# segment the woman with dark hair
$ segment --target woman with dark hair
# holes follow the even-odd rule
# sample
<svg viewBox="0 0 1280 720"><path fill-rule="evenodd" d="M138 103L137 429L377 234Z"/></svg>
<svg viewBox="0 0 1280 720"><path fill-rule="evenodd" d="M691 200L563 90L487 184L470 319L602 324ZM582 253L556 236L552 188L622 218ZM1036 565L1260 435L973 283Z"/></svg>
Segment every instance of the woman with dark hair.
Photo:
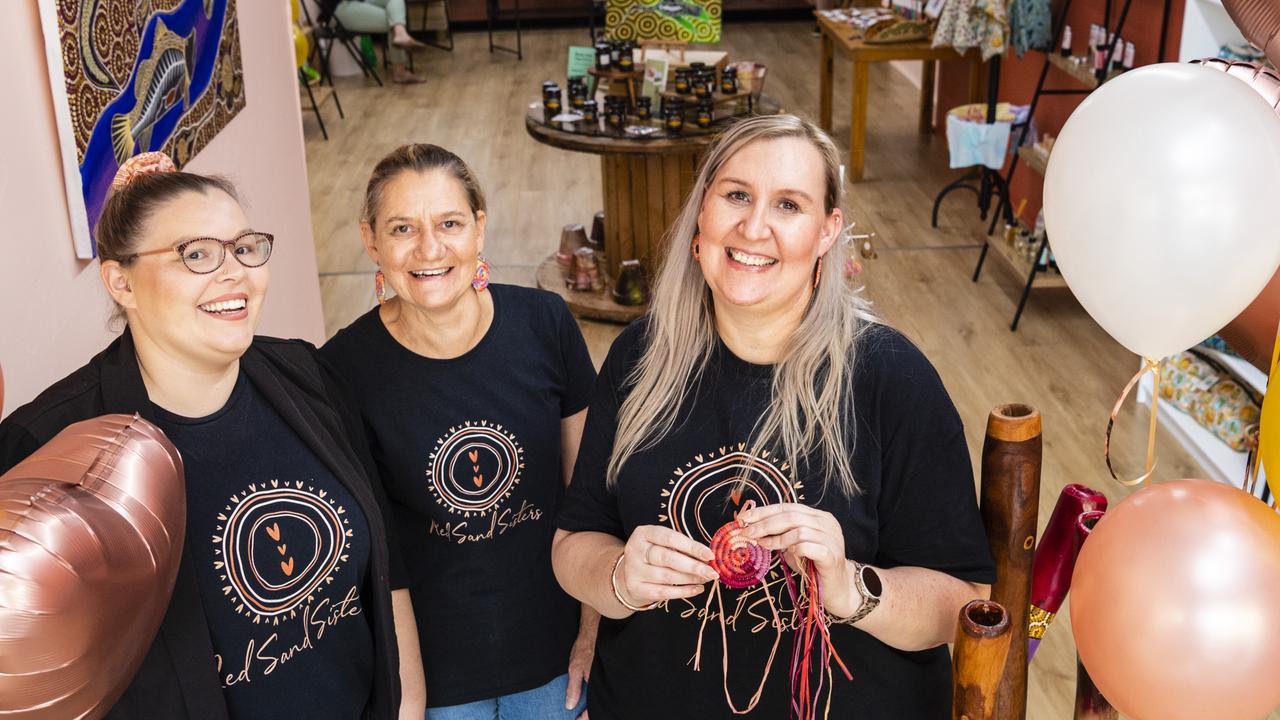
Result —
<svg viewBox="0 0 1280 720"><path fill-rule="evenodd" d="M369 180L360 225L366 251L379 268L376 284L379 305L334 336L321 350L357 397L374 458L391 503L421 637L429 720L544 720L579 717L598 616L566 595L556 582L550 560L553 523L571 473L595 373L578 326L561 298L542 290L491 283L483 253L487 218L483 193L473 172L458 156L436 145L418 144L400 147L379 161Z"/></svg>
<svg viewBox="0 0 1280 720"><path fill-rule="evenodd" d="M591 718L786 718L815 698L803 695L807 679L833 718L938 720L950 716L950 663L945 644L953 638L959 609L987 592L995 574L977 505L963 426L935 370L913 343L881 323L844 279L839 151L825 133L795 115L756 116L727 129L710 148L670 237L647 316L621 332L601 369L553 551L555 572L567 591L602 614L589 699ZM820 672L829 652L834 672ZM803 631L816 642L794 644ZM836 659L853 673L846 680Z"/></svg>
<svg viewBox="0 0 1280 720"><path fill-rule="evenodd" d="M376 483L357 415L307 342L253 336L267 288L274 237L251 227L229 181L179 171L159 152L134 157L122 168L96 228L101 278L127 324L123 334L96 357L0 422L0 473L11 468L71 423L109 413L137 413L161 428L181 453L185 470L187 521L183 555L169 607L143 663L108 718L368 718L391 719L400 716L402 673L407 717L421 716L421 670L408 591L391 592L392 575L400 575L398 558L388 550L381 492ZM397 628L416 641L397 649Z"/></svg>

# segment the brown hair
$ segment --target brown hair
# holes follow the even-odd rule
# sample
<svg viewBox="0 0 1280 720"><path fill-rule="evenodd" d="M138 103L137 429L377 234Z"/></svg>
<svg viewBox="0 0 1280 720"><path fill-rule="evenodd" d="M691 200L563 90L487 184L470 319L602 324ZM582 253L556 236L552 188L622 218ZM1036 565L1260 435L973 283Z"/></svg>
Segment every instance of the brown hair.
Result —
<svg viewBox="0 0 1280 720"><path fill-rule="evenodd" d="M463 160L451 151L432 144L416 143L401 146L385 156L375 166L368 182L361 216L361 220L375 226L376 216L386 185L405 171L421 173L440 168L447 170L464 188L472 214L485 210L484 196L474 172Z"/></svg>
<svg viewBox="0 0 1280 720"><path fill-rule="evenodd" d="M220 190L239 202L235 186L225 178L182 172L156 172L139 175L109 196L94 228L98 254L101 260L112 260L127 264L137 250L144 225L164 204L187 192L203 193L212 190Z"/></svg>

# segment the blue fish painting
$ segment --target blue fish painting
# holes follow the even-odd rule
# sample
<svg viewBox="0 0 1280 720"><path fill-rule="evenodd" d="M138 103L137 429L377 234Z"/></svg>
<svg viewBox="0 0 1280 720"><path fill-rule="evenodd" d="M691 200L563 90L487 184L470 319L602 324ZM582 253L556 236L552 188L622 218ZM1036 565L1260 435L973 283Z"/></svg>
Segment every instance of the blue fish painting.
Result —
<svg viewBox="0 0 1280 720"><path fill-rule="evenodd" d="M41 6L55 5L43 22L56 24L66 66L49 68L56 92L63 91L70 118L59 120L60 135L74 135L78 188L67 190L75 210L82 208L85 227L77 229L77 255L90 258L95 252L91 235L118 167L130 157L141 152L164 150L181 167L245 105L234 0L44 0ZM94 33L109 33L123 27L132 42L97 41ZM74 144L63 137L64 156Z"/></svg>

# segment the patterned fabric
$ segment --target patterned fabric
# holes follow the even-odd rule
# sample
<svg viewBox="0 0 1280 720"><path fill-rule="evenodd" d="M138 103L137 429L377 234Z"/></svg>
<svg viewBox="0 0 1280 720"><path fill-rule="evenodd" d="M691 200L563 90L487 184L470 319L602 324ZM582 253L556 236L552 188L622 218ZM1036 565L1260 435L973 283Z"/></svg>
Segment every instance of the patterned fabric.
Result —
<svg viewBox="0 0 1280 720"><path fill-rule="evenodd" d="M1022 57L1029 49L1050 51L1053 41L1050 0L1013 0L1010 12L1010 28L1012 43L1017 56Z"/></svg>
<svg viewBox="0 0 1280 720"><path fill-rule="evenodd" d="M1214 335L1199 344L1204 347L1236 357L1239 357L1238 353L1219 335Z"/></svg>
<svg viewBox="0 0 1280 720"><path fill-rule="evenodd" d="M987 60L1004 52L1009 28L1009 11L1008 0L947 0L939 20L933 43L934 47L952 46L961 54L972 48L980 48L983 61Z"/></svg>
<svg viewBox="0 0 1280 720"><path fill-rule="evenodd" d="M1188 351L1177 354L1167 359L1161 369L1161 399L1169 401L1237 452L1244 452L1249 450L1260 420L1260 402L1253 392L1234 379L1224 368L1196 353Z"/></svg>

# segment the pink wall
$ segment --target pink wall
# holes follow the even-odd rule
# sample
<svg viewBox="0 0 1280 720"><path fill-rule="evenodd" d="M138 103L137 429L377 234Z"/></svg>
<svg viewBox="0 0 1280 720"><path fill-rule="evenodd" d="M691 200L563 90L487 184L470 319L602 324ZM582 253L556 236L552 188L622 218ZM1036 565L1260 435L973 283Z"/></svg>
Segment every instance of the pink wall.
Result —
<svg viewBox="0 0 1280 720"><path fill-rule="evenodd" d="M42 389L83 364L114 337L106 325L111 305L99 279L97 262L78 261L74 256L37 0L5 0L4 22L0 23L0 67L7 68L3 85L7 110L0 121L4 139L0 171L0 362L4 375L3 414L36 396ZM302 338L318 343L325 339L314 253L300 112L288 25L288 3L283 0L239 0L238 9L248 106L186 167L192 171L226 174L239 186L253 227L276 234L270 291L259 330L263 334Z"/></svg>

